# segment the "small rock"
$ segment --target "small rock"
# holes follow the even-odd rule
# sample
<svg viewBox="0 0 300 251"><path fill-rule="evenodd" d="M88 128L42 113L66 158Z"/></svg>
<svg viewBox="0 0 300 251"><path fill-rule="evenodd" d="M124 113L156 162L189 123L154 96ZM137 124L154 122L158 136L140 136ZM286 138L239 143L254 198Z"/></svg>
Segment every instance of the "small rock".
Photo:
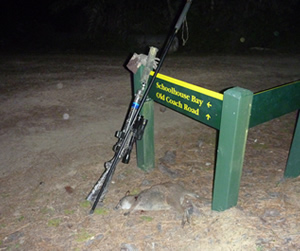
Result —
<svg viewBox="0 0 300 251"><path fill-rule="evenodd" d="M57 89L62 89L63 87L63 83L59 82L61 83L59 83L56 85Z"/></svg>
<svg viewBox="0 0 300 251"><path fill-rule="evenodd" d="M92 239L88 240L85 244L86 246L90 246L94 241L94 239Z"/></svg>
<svg viewBox="0 0 300 251"><path fill-rule="evenodd" d="M285 245L290 243L292 240L292 238L290 237L288 237L284 239L286 241L284 243Z"/></svg>
<svg viewBox="0 0 300 251"><path fill-rule="evenodd" d="M256 245L260 245L267 244L270 242L270 239L264 238L258 238L256 241Z"/></svg>
<svg viewBox="0 0 300 251"><path fill-rule="evenodd" d="M151 183L152 182L146 179L142 181L141 185L144 186L149 186Z"/></svg>
<svg viewBox="0 0 300 251"><path fill-rule="evenodd" d="M124 174L120 173L117 177L118 180L125 180L126 178L126 176Z"/></svg>
<svg viewBox="0 0 300 251"><path fill-rule="evenodd" d="M280 212L276 209L267 209L266 211L265 209L264 216L265 217L275 217L280 215Z"/></svg>
<svg viewBox="0 0 300 251"><path fill-rule="evenodd" d="M176 151L166 151L164 157L160 158L160 161L163 162L171 164L174 164L176 159Z"/></svg>
<svg viewBox="0 0 300 251"><path fill-rule="evenodd" d="M143 237L146 239L152 239L153 238L153 234L150 234Z"/></svg>
<svg viewBox="0 0 300 251"><path fill-rule="evenodd" d="M138 248L133 244L129 244L123 243L122 242L120 251L138 251Z"/></svg>
<svg viewBox="0 0 300 251"><path fill-rule="evenodd" d="M157 230L160 232L162 232L162 227L161 223L158 223L157 226Z"/></svg>
<svg viewBox="0 0 300 251"><path fill-rule="evenodd" d="M100 240L105 236L103 234L99 234L95 236L95 240Z"/></svg>
<svg viewBox="0 0 300 251"><path fill-rule="evenodd" d="M276 192L269 192L268 194L270 197L275 198L279 197L280 193Z"/></svg>
<svg viewBox="0 0 300 251"><path fill-rule="evenodd" d="M201 235L199 234L197 234L194 238L195 241L199 241L201 239Z"/></svg>
<svg viewBox="0 0 300 251"><path fill-rule="evenodd" d="M91 246L89 245L93 244L94 241L102 239L104 236L103 234L100 234L92 238L85 243L86 246Z"/></svg>
<svg viewBox="0 0 300 251"><path fill-rule="evenodd" d="M64 113L63 116L64 121L65 120L69 120L70 117L68 113Z"/></svg>
<svg viewBox="0 0 300 251"><path fill-rule="evenodd" d="M253 170L245 169L243 171L244 176L245 175L253 175Z"/></svg>
<svg viewBox="0 0 300 251"><path fill-rule="evenodd" d="M165 164L160 164L159 163L158 168L162 173L167 175L172 178L173 178L173 179L178 177L178 173L176 171L172 170Z"/></svg>
<svg viewBox="0 0 300 251"><path fill-rule="evenodd" d="M160 110L159 108L160 112L165 112L167 108L164 106L160 106Z"/></svg>
<svg viewBox="0 0 300 251"><path fill-rule="evenodd" d="M12 242L17 240L24 236L24 233L19 231L17 231L13 233L8 236L4 239L4 242Z"/></svg>
<svg viewBox="0 0 300 251"><path fill-rule="evenodd" d="M200 149L203 144L204 143L203 140L199 140L198 142L198 146Z"/></svg>

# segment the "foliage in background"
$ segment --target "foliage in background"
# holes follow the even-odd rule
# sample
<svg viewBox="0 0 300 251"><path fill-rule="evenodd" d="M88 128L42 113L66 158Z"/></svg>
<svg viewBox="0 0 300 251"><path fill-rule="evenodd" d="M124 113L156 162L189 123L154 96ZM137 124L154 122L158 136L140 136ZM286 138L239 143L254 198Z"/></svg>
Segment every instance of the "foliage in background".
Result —
<svg viewBox="0 0 300 251"><path fill-rule="evenodd" d="M192 28L191 33L199 34L195 37L196 43L201 44L200 47L205 48L210 47L213 42L213 47L223 50L234 50L254 47L275 48L281 45L282 39L287 38L286 34L291 34L295 37L295 41L298 40L299 34L299 16L296 9L299 9L299 1L297 0L287 2L282 0L272 0L266 1L260 0L247 0L241 1L233 0L229 1L221 0L206 1L206 5L200 4L196 7L200 15L195 14L195 6L191 12L193 16L191 22ZM199 21L195 22L197 18Z"/></svg>
<svg viewBox="0 0 300 251"><path fill-rule="evenodd" d="M190 37L189 47L195 50L204 51L223 51L246 50L252 47L271 48L275 49L281 47L286 43L290 45L299 40L300 25L299 16L299 0L293 0L289 1L279 0L210 0L196 1L194 0L188 16L188 20ZM57 12L72 5L82 5L85 14L88 21L86 29L90 38L95 38L100 39L106 36L110 44L114 41L120 41L126 42L130 34L165 34L184 1L169 0L161 1L150 0L146 1L114 0L92 0L88 1L78 0L70 0L63 5L61 1L56 2L60 4L60 8L56 5Z"/></svg>
<svg viewBox="0 0 300 251"><path fill-rule="evenodd" d="M46 43L50 46L80 47L85 44L87 48L94 47L109 49L125 49L131 44L131 35L148 35L167 34L171 24L185 2L181 0L149 0L145 1L123 0L73 0L59 1L45 0L44 4L38 3L39 14L28 5L38 2L34 0L22 1L15 0L9 3L12 7L16 3L20 8L16 9L17 17L13 16L14 11L10 10L9 22L13 24L10 28L6 24L5 28L10 40L21 41L30 40L29 37ZM294 45L294 50L299 44L300 23L299 19L300 0L294 0L288 1L278 0L194 0L188 14L189 36L188 48L197 51L235 51L247 50L252 47L258 47L275 49ZM4 44L5 39L0 40Z"/></svg>

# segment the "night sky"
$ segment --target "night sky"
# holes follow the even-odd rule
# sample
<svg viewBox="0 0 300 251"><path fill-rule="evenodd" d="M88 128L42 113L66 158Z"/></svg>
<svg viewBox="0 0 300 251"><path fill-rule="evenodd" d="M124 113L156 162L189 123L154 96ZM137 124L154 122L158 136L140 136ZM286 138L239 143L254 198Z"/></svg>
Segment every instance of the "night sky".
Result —
<svg viewBox="0 0 300 251"><path fill-rule="evenodd" d="M129 38L134 34L144 35L149 34L167 34L176 15L185 1L173 0L169 6L167 0L150 0L146 1L124 0L94 1L72 0L65 1L45 0L41 1L35 0L11 0L9 1L1 1L0 12L0 50L49 50L56 49L65 50L69 48L84 50L88 48L101 49L108 47L112 49L118 48L124 50L133 42ZM189 45L191 50L208 51L226 51L235 48L246 49L252 47L262 47L294 51L299 48L300 32L299 10L300 0L287 1L279 0L262 1L246 0L237 1L213 0L200 1L194 0L188 15L190 41Z"/></svg>

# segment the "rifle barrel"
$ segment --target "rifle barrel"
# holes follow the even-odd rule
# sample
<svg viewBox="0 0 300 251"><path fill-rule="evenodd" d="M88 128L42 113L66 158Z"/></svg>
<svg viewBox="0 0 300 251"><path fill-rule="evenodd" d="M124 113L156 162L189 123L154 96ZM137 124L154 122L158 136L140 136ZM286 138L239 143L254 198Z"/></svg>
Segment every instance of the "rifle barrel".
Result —
<svg viewBox="0 0 300 251"><path fill-rule="evenodd" d="M106 175L100 190L98 193L96 198L90 211L92 215L99 201L103 199L107 190L117 165L120 160L123 156L122 156L125 145L129 139L129 136L132 132L130 128L132 128L146 100L150 90L156 78L156 77L162 66L165 58L174 39L183 22L190 7L192 0L187 0L185 5L174 28L173 32L167 41L167 42L162 51L162 54L158 65L151 80L146 89L138 105L139 106L133 105L134 109L132 111L130 120L128 126L121 144L110 163L109 170L105 170Z"/></svg>

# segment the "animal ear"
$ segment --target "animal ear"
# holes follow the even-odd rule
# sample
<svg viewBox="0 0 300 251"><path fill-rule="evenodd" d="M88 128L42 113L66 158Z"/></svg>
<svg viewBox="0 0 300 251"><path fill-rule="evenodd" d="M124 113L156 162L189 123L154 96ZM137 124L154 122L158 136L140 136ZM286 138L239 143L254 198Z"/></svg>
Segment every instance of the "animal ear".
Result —
<svg viewBox="0 0 300 251"><path fill-rule="evenodd" d="M125 193L125 197L126 196L130 195L130 191L129 190Z"/></svg>

